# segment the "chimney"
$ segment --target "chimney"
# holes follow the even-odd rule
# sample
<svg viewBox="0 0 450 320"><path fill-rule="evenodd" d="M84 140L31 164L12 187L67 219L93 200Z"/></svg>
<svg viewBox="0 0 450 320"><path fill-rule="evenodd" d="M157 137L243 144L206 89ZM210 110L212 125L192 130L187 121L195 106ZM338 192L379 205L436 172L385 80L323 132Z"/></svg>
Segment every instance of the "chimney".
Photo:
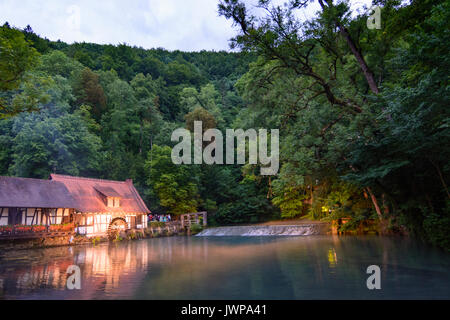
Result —
<svg viewBox="0 0 450 320"><path fill-rule="evenodd" d="M126 179L126 183L130 185L133 185L133 180L131 179Z"/></svg>

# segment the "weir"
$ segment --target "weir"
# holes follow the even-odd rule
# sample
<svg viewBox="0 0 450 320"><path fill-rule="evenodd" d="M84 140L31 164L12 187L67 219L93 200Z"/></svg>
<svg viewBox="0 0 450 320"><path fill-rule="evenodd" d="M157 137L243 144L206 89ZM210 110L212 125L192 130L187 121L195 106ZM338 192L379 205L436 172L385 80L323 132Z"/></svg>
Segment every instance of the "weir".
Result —
<svg viewBox="0 0 450 320"><path fill-rule="evenodd" d="M319 223L315 224L287 225L252 226L237 226L225 227L209 228L201 232L196 236L301 236L316 235L327 234L329 230L329 224L323 223Z"/></svg>

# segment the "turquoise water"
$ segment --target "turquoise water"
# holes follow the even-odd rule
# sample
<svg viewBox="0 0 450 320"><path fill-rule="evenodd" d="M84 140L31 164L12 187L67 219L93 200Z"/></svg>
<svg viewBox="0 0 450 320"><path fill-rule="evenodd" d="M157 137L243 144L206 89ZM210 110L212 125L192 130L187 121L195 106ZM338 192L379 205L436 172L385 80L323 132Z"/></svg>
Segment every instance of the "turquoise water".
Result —
<svg viewBox="0 0 450 320"><path fill-rule="evenodd" d="M0 299L6 299L450 299L450 254L405 238L371 237L304 236L300 237L183 237L160 238L109 244L0 252ZM366 284L367 277L366 270L369 265L379 265L381 269L381 290L368 290ZM78 265L81 271L81 290L69 290L66 285L67 269L71 265Z"/></svg>

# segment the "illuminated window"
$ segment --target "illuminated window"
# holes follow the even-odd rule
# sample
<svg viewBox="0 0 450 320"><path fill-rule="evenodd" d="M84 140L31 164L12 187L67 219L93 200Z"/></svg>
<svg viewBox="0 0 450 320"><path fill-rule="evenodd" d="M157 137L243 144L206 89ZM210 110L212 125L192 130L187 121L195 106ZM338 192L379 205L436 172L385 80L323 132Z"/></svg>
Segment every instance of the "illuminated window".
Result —
<svg viewBox="0 0 450 320"><path fill-rule="evenodd" d="M107 206L111 208L116 208L120 207L120 198L116 197L107 197Z"/></svg>

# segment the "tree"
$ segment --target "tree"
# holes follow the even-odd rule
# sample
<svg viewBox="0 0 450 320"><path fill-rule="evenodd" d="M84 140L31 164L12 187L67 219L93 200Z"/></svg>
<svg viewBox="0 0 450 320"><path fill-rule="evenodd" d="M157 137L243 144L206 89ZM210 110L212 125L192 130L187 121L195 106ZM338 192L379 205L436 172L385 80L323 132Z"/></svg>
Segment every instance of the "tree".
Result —
<svg viewBox="0 0 450 320"><path fill-rule="evenodd" d="M153 80L151 75L144 76L143 74L139 74L131 81L131 85L134 91L135 96L138 101L137 106L137 114L140 120L140 128L139 151L140 154L152 148L153 140L160 130L163 123L162 116L159 110L159 100L157 93L159 82ZM149 138L149 141L143 141Z"/></svg>
<svg viewBox="0 0 450 320"><path fill-rule="evenodd" d="M49 104L38 113L22 114L14 119L12 127L13 151L12 163L9 169L12 174L23 177L48 178L50 173L60 173L78 176L82 175L87 176L95 175L99 171L100 145L100 139L88 131L86 124L80 116L68 113L68 106L60 106Z"/></svg>
<svg viewBox="0 0 450 320"><path fill-rule="evenodd" d="M85 104L92 107L92 113L94 118L98 121L106 110L106 97L103 88L99 82L99 76L88 68L84 68L75 80L73 90L75 95L77 99L76 101L77 105Z"/></svg>
<svg viewBox="0 0 450 320"><path fill-rule="evenodd" d="M195 179L195 166L177 165L173 164L171 157L171 148L167 146L161 147L157 145L153 145L152 154L149 153L146 163L146 172L149 172L147 182L154 194L158 197L160 206L165 209L168 213L175 214L181 214L197 211L198 197L198 188Z"/></svg>
<svg viewBox="0 0 450 320"><path fill-rule="evenodd" d="M200 108L206 111L212 115L215 119L216 125L221 128L224 124L224 122L220 106L219 101L220 96L213 84L207 84L200 89L198 92L197 89L191 87L183 89L180 94L180 104L182 108L181 114L184 115L191 113L195 110Z"/></svg>
<svg viewBox="0 0 450 320"><path fill-rule="evenodd" d="M26 110L33 110L35 106L27 104L22 105L17 101L12 105L11 94L6 93L6 91L15 90L19 89L22 84L27 81L27 72L37 65L39 54L30 44L19 30L13 29L6 25L0 28L0 118L7 117ZM33 84L29 83L26 85L30 88Z"/></svg>
<svg viewBox="0 0 450 320"><path fill-rule="evenodd" d="M430 240L436 244L448 248L449 243L447 228L436 227L439 223L443 226L448 223L450 196L448 186L450 146L449 112L447 105L450 95L447 70L450 66L447 57L447 50L450 40L446 27L446 22L449 17L449 3L445 2L432 9L430 15L411 33L405 35L404 40L408 41L409 46L399 48L398 54L386 62L387 68L395 70L400 76L389 79L380 97L374 102L384 109L377 119L376 134L361 135L359 139L354 139L351 145L348 161L357 171L348 173L347 178L360 184L371 185L384 191L390 204L389 209L395 214L394 218L403 222L411 232Z"/></svg>
<svg viewBox="0 0 450 320"><path fill-rule="evenodd" d="M408 228L411 233L420 234L444 247L447 242L444 229L437 227L439 220L445 225L448 214L448 167L445 163L448 156L448 123L448 113L445 107L448 94L448 61L445 57L448 38L444 24L447 18L445 1L413 2L405 7L394 1L383 1L383 23L389 31L379 32L365 28L365 16L350 17L346 2L319 1L323 10L309 22L296 20L294 13L307 2L295 1L285 7L269 7L269 1L260 1L260 7L268 15L261 19L250 13L241 1L221 1L220 12L235 22L242 30L232 44L260 53L260 58L235 85L248 104L248 108L241 111L238 120L248 126L281 126L283 132L280 151L282 166L278 179L274 181L275 201L288 216L302 210L299 200L309 207L308 212L316 218L335 218L343 214L353 217L355 222L372 217L374 210L381 220L387 219L394 228ZM399 28L398 20L409 17L407 28ZM429 233L432 229L439 230L439 236L434 237ZM372 200L373 210L368 210L367 202ZM331 212L322 213L322 208L329 208Z"/></svg>
<svg viewBox="0 0 450 320"><path fill-rule="evenodd" d="M272 218L279 218L279 213L276 208L274 208L266 197L267 191L267 186L251 178L246 177L237 183L232 183L233 187L224 192L229 201L227 201L218 205L217 213L210 219L217 223L226 225L244 223L254 223L262 221L266 221Z"/></svg>
<svg viewBox="0 0 450 320"><path fill-rule="evenodd" d="M169 85L178 85L182 83L184 84L188 83L193 85L197 85L201 83L202 79L195 67L182 60L174 61L169 63L166 68L164 75L165 79Z"/></svg>
<svg viewBox="0 0 450 320"><path fill-rule="evenodd" d="M77 61L70 58L62 52L58 50L55 50L41 57L41 63L38 67L37 70L45 73L50 76L54 76L58 75L63 77L67 79L71 79L74 74L79 74L83 69L83 65Z"/></svg>
<svg viewBox="0 0 450 320"><path fill-rule="evenodd" d="M328 129L343 118L345 114L352 115L362 113L364 109L365 92L355 86L349 90L337 90L336 85L346 78L347 83L352 83L352 77L342 71L341 67L346 64L345 58L349 51L355 57L366 80L366 85L377 95L379 91L374 81L374 77L362 54L358 41L350 35L345 24L350 7L344 2L336 6L331 1L319 1L323 10L316 19L309 23L301 23L295 16L295 11L306 7L309 1L294 1L286 4L284 8L277 6L270 7L270 1L260 0L258 7L267 12L267 17L258 20L256 16L250 14L244 3L237 0L224 0L219 3L219 13L232 21L241 28L240 34L234 39L233 45L243 48L257 50L267 61L274 60L278 62L274 69L288 69L301 78L303 83L299 90L301 94L299 99L305 104L324 96L332 108L340 110L341 114L324 127L324 131ZM367 188L380 219L382 219L380 208L378 201L371 189ZM343 39L336 38L334 27L339 29ZM346 49L341 45L342 39L347 44Z"/></svg>
<svg viewBox="0 0 450 320"><path fill-rule="evenodd" d="M38 59L38 54L36 50L31 47L30 43L26 41L24 35L18 30L5 27L1 27L0 30L0 90L3 91L17 89L22 81L26 72L36 66Z"/></svg>
<svg viewBox="0 0 450 320"><path fill-rule="evenodd" d="M214 117L206 110L201 107L198 107L189 113L185 116L186 123L186 127L189 131L194 132L194 122L197 121L201 121L202 125L203 131L205 131L209 129L216 128L216 121Z"/></svg>

